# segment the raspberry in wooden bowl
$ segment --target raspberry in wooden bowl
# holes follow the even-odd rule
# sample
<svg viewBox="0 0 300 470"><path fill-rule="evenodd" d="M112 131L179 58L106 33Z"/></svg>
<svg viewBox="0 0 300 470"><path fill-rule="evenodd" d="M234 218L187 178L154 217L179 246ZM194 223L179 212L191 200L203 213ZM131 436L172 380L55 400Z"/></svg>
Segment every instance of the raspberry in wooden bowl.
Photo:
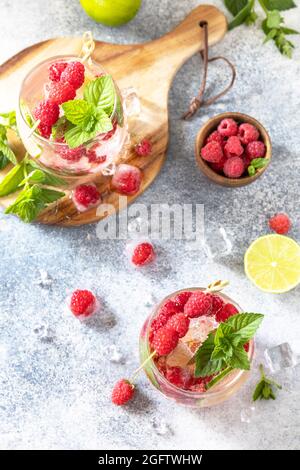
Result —
<svg viewBox="0 0 300 470"><path fill-rule="evenodd" d="M207 121L202 127L197 135L195 145L195 154L198 165L203 173L210 179L218 184L229 187L240 187L251 183L260 177L270 164L271 156L271 141L268 133L264 127L254 118L244 114L229 112L215 116Z"/></svg>

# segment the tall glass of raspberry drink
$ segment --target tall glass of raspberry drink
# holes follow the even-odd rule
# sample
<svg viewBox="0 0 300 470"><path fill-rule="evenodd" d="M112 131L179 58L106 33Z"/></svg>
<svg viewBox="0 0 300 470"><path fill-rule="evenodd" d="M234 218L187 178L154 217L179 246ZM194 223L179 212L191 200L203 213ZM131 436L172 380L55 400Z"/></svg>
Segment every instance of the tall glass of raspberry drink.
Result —
<svg viewBox="0 0 300 470"><path fill-rule="evenodd" d="M129 141L129 136L125 113L123 111L123 101L121 93L114 82L115 92L115 101L113 109L109 115L112 125L111 131L105 132L100 132L92 138L75 148L70 148L64 137L65 130L63 124L54 132L58 119L63 117L64 113L62 106L66 101L83 98L85 86L94 80L107 74L100 65L93 61L82 62L76 56L61 56L52 58L40 63L29 72L23 81L20 92L17 113L17 122L19 133L29 155L40 166L51 170L63 178L72 185L93 180L107 171L115 163L119 161ZM68 65L76 63L81 70L82 80L75 82L68 83L68 76L64 80L65 69ZM56 102L54 106L47 108L44 116L38 107L40 103L48 100ZM75 72L75 81L80 73ZM51 113L54 109L53 120ZM46 123L42 123L44 118Z"/></svg>
<svg viewBox="0 0 300 470"><path fill-rule="evenodd" d="M140 361L144 366L144 370L151 383L164 395L182 405L199 408L213 406L226 400L238 391L249 376L249 371L245 370L235 369L213 385L214 376L195 378L195 365L190 362L196 350L203 344L209 333L217 328L220 322L232 315L242 312L241 307L233 300L225 294L220 292L213 294L216 299L214 309L207 315L191 318L187 331L179 340L178 344L172 352L166 355L154 355L151 360L147 360L155 348L152 343L156 325L159 327L161 313L168 315L168 309L177 299L181 299L181 304L178 308L178 316L184 310L184 304L191 294L199 291L204 292L205 288L190 288L175 292L164 298L144 324L140 336ZM245 349L251 364L254 354L254 341L250 340Z"/></svg>

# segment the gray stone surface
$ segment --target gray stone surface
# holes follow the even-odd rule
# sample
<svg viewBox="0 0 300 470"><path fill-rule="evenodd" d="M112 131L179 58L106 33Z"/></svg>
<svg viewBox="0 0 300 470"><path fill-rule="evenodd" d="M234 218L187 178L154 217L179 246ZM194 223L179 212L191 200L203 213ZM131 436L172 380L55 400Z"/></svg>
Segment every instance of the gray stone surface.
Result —
<svg viewBox="0 0 300 470"><path fill-rule="evenodd" d="M199 78L199 58L195 57L178 73L170 94L170 143L167 162L158 178L138 201L148 205L155 202L202 203L205 207L206 230L211 234L220 223L225 227L234 244L232 255L210 262L201 252L191 256L183 242L167 241L158 243L159 255L155 266L138 272L129 267L123 253L125 241L99 241L93 225L75 229L66 229L23 224L17 220L0 215L0 231L2 251L0 270L0 364L0 448L135 449L299 449L299 385L286 387L274 402L259 403L250 424L240 422L241 410L250 406L251 393L257 378L257 365L264 349L288 341L299 354L299 288L287 294L278 296L262 293L249 283L243 272L243 255L251 240L268 232L267 219L275 212L285 210L295 222L291 235L300 241L299 180L300 38L292 37L297 47L292 61L282 57L271 43L262 46L263 35L258 27L240 27L229 34L211 52L229 56L237 65L238 75L234 90L223 100L201 113L190 123L181 122L180 116L197 87ZM258 335L258 353L251 379L233 399L215 408L193 411L178 406L157 393L142 374L139 381L139 392L130 406L119 410L110 404L109 396L113 382L134 369L138 362L138 333L149 310L148 302L152 294L158 299L183 286L204 285L218 277L232 280L228 290L247 310L265 313L266 317ZM77 1L54 0L47 2L0 0L1 62L24 47L46 38L61 35L79 35L90 28L97 39L123 43L143 41L158 37L176 25L199 1L144 0L141 11L133 22L119 29L106 28L88 19ZM273 163L263 178L249 187L233 190L215 186L197 171L193 153L194 138L199 127L208 117L226 110L246 112L261 120L270 132L274 148ZM103 312L87 325L81 324L66 312L64 304L67 293L80 286L93 289L103 301ZM218 66L212 64L209 75L210 90L223 86L225 72ZM110 344L117 344L124 357L126 365L110 362L106 353ZM286 13L291 28L299 26L300 8ZM40 270L46 270L53 279L53 284L44 287L38 283ZM158 434L155 429L160 418L170 432ZM222 1L213 2L224 10Z"/></svg>

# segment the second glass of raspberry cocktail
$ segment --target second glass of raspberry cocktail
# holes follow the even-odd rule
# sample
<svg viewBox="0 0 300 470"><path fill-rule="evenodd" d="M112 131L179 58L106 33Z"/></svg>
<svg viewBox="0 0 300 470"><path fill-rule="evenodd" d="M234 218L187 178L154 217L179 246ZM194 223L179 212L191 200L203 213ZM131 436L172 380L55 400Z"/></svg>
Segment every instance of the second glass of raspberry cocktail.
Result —
<svg viewBox="0 0 300 470"><path fill-rule="evenodd" d="M118 162L128 143L129 137L125 114L123 108L122 96L111 76L93 61L83 62L77 57L69 56L53 57L41 63L28 73L23 82L20 93L17 120L20 136L29 154L37 163L65 177L68 182L93 180L96 175L108 173L111 165Z"/></svg>

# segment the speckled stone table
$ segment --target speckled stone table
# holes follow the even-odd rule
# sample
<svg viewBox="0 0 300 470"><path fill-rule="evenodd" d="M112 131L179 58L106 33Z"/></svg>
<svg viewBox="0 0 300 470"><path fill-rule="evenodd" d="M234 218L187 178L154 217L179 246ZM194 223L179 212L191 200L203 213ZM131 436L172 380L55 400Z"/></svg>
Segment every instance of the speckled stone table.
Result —
<svg viewBox="0 0 300 470"><path fill-rule="evenodd" d="M184 242L174 240L157 242L158 262L148 269L136 271L128 265L123 253L125 241L100 241L93 225L72 230L34 225L26 225L13 218L0 215L1 258L0 273L0 447L4 449L34 448L71 449L299 449L299 382L284 377L285 388L274 402L258 403L250 423L240 422L240 411L250 406L252 389L258 377L257 366L265 348L287 341L299 354L299 288L285 295L277 296L262 293L249 283L243 272L243 255L250 242L267 231L267 218L275 212L285 210L295 222L291 236L300 241L299 191L300 149L299 125L300 93L300 39L295 36L296 51L292 60L281 57L271 42L262 46L263 35L258 27L241 27L226 35L223 42L213 48L213 53L228 56L236 63L238 74L234 90L218 103L201 113L190 123L179 120L199 82L199 57L194 57L178 74L170 94L170 143L167 162L158 178L138 201L146 204L166 202L205 204L205 229L211 234L221 224L234 244L231 255L210 260L201 252L191 256ZM156 392L144 376L140 377L138 395L128 407L118 410L108 400L114 381L135 368L138 361L138 332L155 299L184 286L203 285L217 278L231 279L228 293L249 310L265 313L266 317L258 335L258 351L251 379L232 400L214 408L196 411L179 407ZM26 46L49 37L63 35L81 35L84 30L91 30L97 39L123 43L140 42L158 37L172 28L199 2L195 0L144 0L141 11L133 22L119 29L106 28L91 21L80 8L79 2L58 0L48 2L0 0L1 62ZM248 113L262 121L270 132L274 146L273 163L263 178L249 187L233 190L215 186L197 171L193 153L194 138L200 125L211 115L230 110ZM104 303L102 313L85 326L66 312L64 304L67 293L80 286L94 290ZM212 63L209 74L209 87L223 86L226 78L222 68ZM286 13L290 27L300 27L300 8ZM121 353L122 361L111 362L112 344ZM213 1L218 6L224 10L222 1Z"/></svg>

